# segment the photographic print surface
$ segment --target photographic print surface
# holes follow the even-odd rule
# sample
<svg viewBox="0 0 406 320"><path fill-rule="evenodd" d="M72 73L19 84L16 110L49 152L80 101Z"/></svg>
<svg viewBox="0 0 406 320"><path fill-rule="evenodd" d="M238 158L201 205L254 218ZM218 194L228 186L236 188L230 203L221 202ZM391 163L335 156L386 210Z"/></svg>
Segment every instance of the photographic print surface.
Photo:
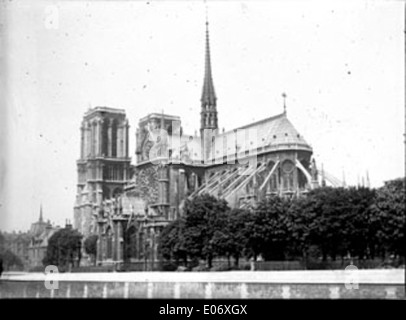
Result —
<svg viewBox="0 0 406 320"><path fill-rule="evenodd" d="M1 98L0 139L0 211L1 297L198 298L289 298L404 298L404 242L405 136L405 3L398 1L81 1L18 1L0 2ZM162 313L191 315L193 311L166 306ZM230 306L220 312L241 311L245 308ZM220 310L207 308L212 315Z"/></svg>

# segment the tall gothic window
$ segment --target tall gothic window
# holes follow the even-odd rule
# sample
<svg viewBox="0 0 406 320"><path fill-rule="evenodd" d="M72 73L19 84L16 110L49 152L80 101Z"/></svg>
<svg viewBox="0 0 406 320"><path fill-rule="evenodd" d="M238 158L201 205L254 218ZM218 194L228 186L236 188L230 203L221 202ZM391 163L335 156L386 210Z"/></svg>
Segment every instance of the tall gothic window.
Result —
<svg viewBox="0 0 406 320"><path fill-rule="evenodd" d="M113 257L113 236L111 228L109 227L106 232L107 249L106 256L107 259L112 259Z"/></svg>
<svg viewBox="0 0 406 320"><path fill-rule="evenodd" d="M96 123L93 122L91 126L91 154L93 158L96 154Z"/></svg>
<svg viewBox="0 0 406 320"><path fill-rule="evenodd" d="M112 157L117 157L117 122L118 121L114 120L112 126L112 142L111 140L112 146Z"/></svg>
<svg viewBox="0 0 406 320"><path fill-rule="evenodd" d="M108 154L108 120L106 119L104 119L102 127L102 156L107 156Z"/></svg>
<svg viewBox="0 0 406 320"><path fill-rule="evenodd" d="M130 227L126 233L126 237L125 248L126 248L125 252L126 256L126 260L130 260L132 257L133 259L137 258L138 249L137 247L138 243L137 239L138 235L137 231L134 225Z"/></svg>

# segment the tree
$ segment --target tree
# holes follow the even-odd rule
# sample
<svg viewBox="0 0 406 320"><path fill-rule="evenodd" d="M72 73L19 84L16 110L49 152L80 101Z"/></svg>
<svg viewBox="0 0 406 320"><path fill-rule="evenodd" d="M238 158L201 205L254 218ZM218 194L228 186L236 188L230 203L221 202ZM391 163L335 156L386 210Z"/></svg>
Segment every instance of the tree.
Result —
<svg viewBox="0 0 406 320"><path fill-rule="evenodd" d="M234 209L219 213L217 221L221 228L216 228L212 241L214 250L218 256L227 256L227 258L234 257L234 266L238 267L240 257L244 255L247 245L249 237L247 226L250 218L250 212L242 209Z"/></svg>
<svg viewBox="0 0 406 320"><path fill-rule="evenodd" d="M15 269L22 269L24 266L20 258L11 251L7 249L0 253L0 260L4 261L3 262L3 266L6 270Z"/></svg>
<svg viewBox="0 0 406 320"><path fill-rule="evenodd" d="M315 201L310 197L300 197L293 200L291 205L288 210L287 214L289 218L290 228L288 243L288 249L289 255L297 257L301 256L306 263L310 253L313 244L311 238L315 228L317 225L313 206Z"/></svg>
<svg viewBox="0 0 406 320"><path fill-rule="evenodd" d="M268 227L269 223L268 216L265 210L259 210L255 209L252 213L251 217L247 221L246 227L249 233L249 238L247 239L246 254L248 258L253 258L255 262L258 256L262 254L265 248L265 242L268 235Z"/></svg>
<svg viewBox="0 0 406 320"><path fill-rule="evenodd" d="M24 265L20 257L18 256L9 249L7 249L7 247L6 242L10 243L11 240L6 238L9 235L6 233L3 235L0 231L0 259L3 263L3 267L7 270L13 269L17 269L19 270L24 268Z"/></svg>
<svg viewBox="0 0 406 320"><path fill-rule="evenodd" d="M187 265L187 252L185 246L184 232L185 222L183 218L179 218L166 226L162 231L160 235L158 246L158 250L161 256L166 260L170 261L174 260L177 266L182 261L185 267Z"/></svg>
<svg viewBox="0 0 406 320"><path fill-rule="evenodd" d="M52 235L49 240L46 255L43 262L44 265L57 265L61 272L65 270L71 266L74 266L76 260L78 266L80 264L81 254L81 241L83 236L76 230L69 228L65 228L59 230Z"/></svg>
<svg viewBox="0 0 406 320"><path fill-rule="evenodd" d="M185 249L189 257L194 258L206 259L209 268L212 268L212 261L215 255L215 251L213 246L214 234L223 228L218 217L223 213L229 210L229 208L226 201L218 199L213 196L207 194L203 194L191 200L187 200L184 207L185 215L184 242Z"/></svg>
<svg viewBox="0 0 406 320"><path fill-rule="evenodd" d="M371 256L371 244L376 240L376 231L377 225L374 221L374 216L371 210L375 195L375 190L367 188L338 188L324 187L313 190L304 198L299 198L294 201L289 213L293 228L292 238L290 242L295 248L301 248L305 260L310 246L319 248L322 254L323 260L326 260L329 255L334 261L337 256L345 257L349 252L354 257L362 258Z"/></svg>
<svg viewBox="0 0 406 320"><path fill-rule="evenodd" d="M377 190L375 200L372 209L375 215L373 216L375 225L377 226L376 235L379 245L379 250L383 259L387 253L388 253L404 257L404 246L405 236L404 232L405 226L405 178L400 178L386 182L385 185Z"/></svg>
<svg viewBox="0 0 406 320"><path fill-rule="evenodd" d="M0 254L4 251L5 247L5 238L1 231L0 232Z"/></svg>
<svg viewBox="0 0 406 320"><path fill-rule="evenodd" d="M249 237L247 243L249 256L253 256L255 261L259 254L263 256L265 260L282 260L285 258L288 241L288 235L290 224L287 213L290 205L290 200L275 196L273 197L262 200L254 209L251 217L247 219L247 225Z"/></svg>
<svg viewBox="0 0 406 320"><path fill-rule="evenodd" d="M346 255L348 248L348 234L346 225L351 222L348 217L354 205L348 199L348 193L346 189L342 188L323 187L311 191L308 195L308 210L312 213L313 217L311 232L309 236L313 244L317 245L322 253L323 261L327 260L329 255L334 261L338 255L342 256Z"/></svg>
<svg viewBox="0 0 406 320"><path fill-rule="evenodd" d="M94 265L96 265L97 247L98 235L89 235L84 242L84 248L86 253L91 256Z"/></svg>
<svg viewBox="0 0 406 320"><path fill-rule="evenodd" d="M375 219L373 217L372 206L375 195L375 190L363 187L358 188L350 188L346 190L345 198L349 205L346 213L345 214L342 235L346 250L350 253L352 257L357 257L362 260L366 257L371 257L371 246L376 238L375 225L371 222Z"/></svg>

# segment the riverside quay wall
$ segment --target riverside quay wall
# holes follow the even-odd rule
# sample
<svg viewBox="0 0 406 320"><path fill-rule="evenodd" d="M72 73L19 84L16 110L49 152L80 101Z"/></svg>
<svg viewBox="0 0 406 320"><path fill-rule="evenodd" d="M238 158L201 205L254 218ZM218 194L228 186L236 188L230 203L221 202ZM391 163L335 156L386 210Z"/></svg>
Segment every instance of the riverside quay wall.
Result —
<svg viewBox="0 0 406 320"><path fill-rule="evenodd" d="M4 274L0 282L0 299L12 298L122 298L157 299L161 298L178 299L196 298L205 299L252 299L405 299L405 269L384 269L382 270L357 270L357 273L350 274L344 270L275 271L268 271L204 272L144 272L114 273L55 273L51 274L37 273Z"/></svg>

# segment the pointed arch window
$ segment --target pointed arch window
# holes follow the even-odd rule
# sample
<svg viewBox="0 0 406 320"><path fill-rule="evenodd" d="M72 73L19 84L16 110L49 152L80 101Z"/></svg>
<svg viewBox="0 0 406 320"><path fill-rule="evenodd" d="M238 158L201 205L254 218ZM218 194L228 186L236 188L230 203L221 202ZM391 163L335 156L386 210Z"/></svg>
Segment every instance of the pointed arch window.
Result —
<svg viewBox="0 0 406 320"><path fill-rule="evenodd" d="M112 124L112 142L111 140L112 146L112 157L117 157L117 126L117 122L115 119Z"/></svg>
<svg viewBox="0 0 406 320"><path fill-rule="evenodd" d="M108 121L105 119L102 123L102 156L107 156L108 154Z"/></svg>
<svg viewBox="0 0 406 320"><path fill-rule="evenodd" d="M113 234L111 228L112 227L108 227L108 228L106 232L106 243L107 241L106 250L106 258L108 259L112 259L113 257Z"/></svg>

